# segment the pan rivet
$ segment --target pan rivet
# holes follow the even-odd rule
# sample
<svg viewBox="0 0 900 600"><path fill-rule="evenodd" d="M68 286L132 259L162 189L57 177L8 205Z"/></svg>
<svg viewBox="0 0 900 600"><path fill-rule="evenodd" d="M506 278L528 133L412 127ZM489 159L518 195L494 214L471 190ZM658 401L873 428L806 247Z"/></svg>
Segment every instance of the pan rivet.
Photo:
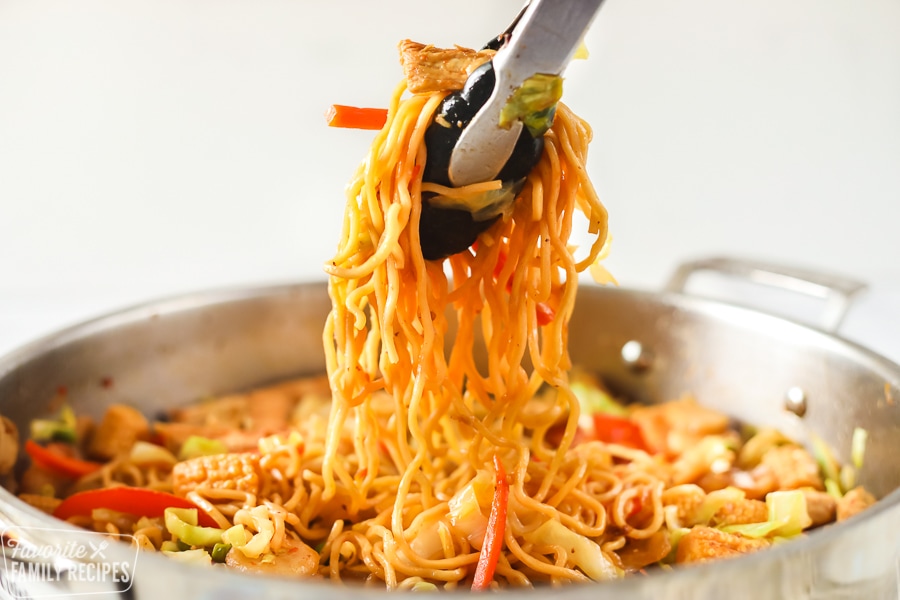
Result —
<svg viewBox="0 0 900 600"><path fill-rule="evenodd" d="M640 342L632 340L625 343L622 347L621 352L621 356L626 365L634 371L643 371L649 369L652 365L653 357L652 352L646 350Z"/></svg>
<svg viewBox="0 0 900 600"><path fill-rule="evenodd" d="M801 387L793 386L787 390L785 398L785 409L800 417L805 415L807 408L807 397L805 392Z"/></svg>

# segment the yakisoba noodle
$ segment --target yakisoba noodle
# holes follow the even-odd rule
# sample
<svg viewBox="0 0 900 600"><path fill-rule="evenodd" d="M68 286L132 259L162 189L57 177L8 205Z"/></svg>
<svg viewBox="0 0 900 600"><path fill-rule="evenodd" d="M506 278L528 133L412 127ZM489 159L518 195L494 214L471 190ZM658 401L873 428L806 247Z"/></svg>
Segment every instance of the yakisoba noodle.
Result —
<svg viewBox="0 0 900 600"><path fill-rule="evenodd" d="M423 260L418 234L422 191L448 192L445 188L421 182L422 167L427 159L423 138L443 94L403 96L403 85L396 91L386 124L350 186L343 235L336 257L327 265L333 308L324 333L329 375L334 391L329 435L323 467L325 501L341 491L351 497L351 507L367 507L382 474L399 485L389 519L354 528L370 542L388 548L390 579L414 576L453 582L466 576L479 554L468 542L455 539L449 526L442 558L423 556L409 545L431 514L447 516L447 501L498 454L510 468L511 523L550 519L563 520L580 533L603 534L607 510L583 490L595 467L565 454L575 434L580 405L568 387L567 323L575 302L577 274L596 260L607 237L607 216L583 168L591 129L564 105L559 106L539 164L531 173L511 213L481 237L477 248L448 258L450 277L443 262ZM584 575L524 550L514 525L500 571L502 578L524 584L526 578L518 570L534 571L530 578L579 579ZM586 214L595 242L582 260L578 262L568 244L575 212ZM372 392L383 388L394 399L394 414L387 423L371 418L369 404ZM542 433L562 414L568 414L568 424L559 451L546 445ZM340 454L341 434L348 417L357 424L357 442L351 460ZM558 400L529 415L525 408L546 383L558 390ZM448 306L459 324L448 356L444 353ZM487 371L481 373L475 364L477 333L482 335L488 359ZM542 303L552 305L556 318L541 327L537 322L537 306ZM477 193L495 185L479 184L456 194ZM522 364L527 354L534 366L530 373ZM378 442L389 447L386 456Z"/></svg>
<svg viewBox="0 0 900 600"><path fill-rule="evenodd" d="M401 84L393 96L387 120L350 185L341 241L327 269L333 307L323 333L328 377L302 379L173 410L166 421L151 423L135 408L112 404L98 425L63 408L57 420L35 420L26 449L33 461L17 483L19 498L58 517L97 531L132 534L140 547L193 563L221 562L242 571L371 583L395 590L520 585L614 579L649 567L738 555L856 513L875 500L842 471L838 482L833 459L821 470L806 449L768 428L745 436L731 428L728 418L687 398L655 406L621 406L592 377L573 369L567 352L567 326L574 306L579 272L596 265L607 240L606 213L584 171L590 127L560 103L540 157L513 206L471 248L442 261L424 261L418 236L423 192L460 197L494 191L500 184L494 181L454 190L421 182L426 153L423 137L445 92L410 94ZM578 260L568 241L575 223L585 223L594 241ZM0 438L0 465L12 468L16 446ZM0 435L16 430L8 419L1 418Z"/></svg>

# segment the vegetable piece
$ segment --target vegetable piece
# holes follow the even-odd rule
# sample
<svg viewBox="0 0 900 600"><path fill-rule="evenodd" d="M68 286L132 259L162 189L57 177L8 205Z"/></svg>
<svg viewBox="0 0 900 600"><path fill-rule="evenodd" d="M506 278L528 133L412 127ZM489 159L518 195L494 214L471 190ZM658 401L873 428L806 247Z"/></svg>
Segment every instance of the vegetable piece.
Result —
<svg viewBox="0 0 900 600"><path fill-rule="evenodd" d="M856 469L861 469L863 465L866 444L868 436L868 432L864 428L855 427L853 433L851 443L851 462Z"/></svg>
<svg viewBox="0 0 900 600"><path fill-rule="evenodd" d="M502 550L506 524L508 504L509 486L505 470L500 457L495 454L493 460L496 476L495 489L486 531L475 572L472 587L473 592L487 589L493 579L494 574Z"/></svg>
<svg viewBox="0 0 900 600"><path fill-rule="evenodd" d="M229 544L220 542L215 544L210 554L213 561L219 563L224 563L226 559L227 555L230 550L232 546Z"/></svg>
<svg viewBox="0 0 900 600"><path fill-rule="evenodd" d="M222 441L203 437L192 434L184 443L179 451L178 460L182 461L204 456L210 456L227 453L229 449Z"/></svg>
<svg viewBox="0 0 900 600"><path fill-rule="evenodd" d="M714 516L724 507L729 504L737 503L745 499L745 493L741 490L734 487L727 487L720 490L716 490L711 492L705 496L700 504L692 513L688 521L691 524L709 525Z"/></svg>
<svg viewBox="0 0 900 600"><path fill-rule="evenodd" d="M270 519L266 506L257 506L249 511L250 516L257 533L248 539L246 536L249 532L241 525L232 527L225 531L221 540L231 544L248 558L256 559L266 551L275 532L274 525Z"/></svg>
<svg viewBox="0 0 900 600"><path fill-rule="evenodd" d="M466 537L471 544L478 548L482 547L488 520L483 511L482 506L489 507L493 497L493 484L487 471L479 470L475 477L454 495L448 503L449 519L452 527L460 534Z"/></svg>
<svg viewBox="0 0 900 600"><path fill-rule="evenodd" d="M583 376L573 380L570 387L572 391L578 399L584 413L591 415L601 413L615 416L624 417L628 415L627 409L616 401L595 383L590 381L585 381L586 377Z"/></svg>
<svg viewBox="0 0 900 600"><path fill-rule="evenodd" d="M180 562L191 564L211 565L212 561L209 553L202 549L192 549L194 550L176 551L169 551L163 550L162 553L167 556Z"/></svg>
<svg viewBox="0 0 900 600"><path fill-rule="evenodd" d="M60 410L59 418L53 419L36 419L31 421L30 428L31 438L38 442L53 441L58 441L72 443L76 442L76 419L73 411L70 406L64 405Z"/></svg>
<svg viewBox="0 0 900 600"><path fill-rule="evenodd" d="M89 515L94 508L105 508L129 514L154 518L164 516L165 508L197 508L191 501L165 492L147 489L121 486L80 492L66 498L53 513L55 517L64 520L74 516ZM198 510L197 524L204 526L215 527L217 523L204 512Z"/></svg>
<svg viewBox="0 0 900 600"><path fill-rule="evenodd" d="M78 478L94 472L101 468L102 464L96 462L83 460L73 457L67 456L51 447L44 447L29 438L24 445L25 450L37 465L56 474L70 478Z"/></svg>
<svg viewBox="0 0 900 600"><path fill-rule="evenodd" d="M768 520L762 523L732 525L720 528L726 533L739 534L749 538L778 537L792 537L798 535L805 529L812 525L812 521L807 511L805 493L801 490L791 490L789 491L778 491L769 493L766 498L769 513Z"/></svg>
<svg viewBox="0 0 900 600"><path fill-rule="evenodd" d="M132 446L129 457L132 462L138 465L151 466L172 466L177 463L176 457L167 449L159 445L139 440Z"/></svg>
<svg viewBox="0 0 900 600"><path fill-rule="evenodd" d="M326 118L328 125L332 127L361 129L372 130L380 130L386 122L388 113L387 109L373 108L362 108L335 104L330 107L326 113Z"/></svg>
<svg viewBox="0 0 900 600"><path fill-rule="evenodd" d="M640 427L630 419L602 413L593 415L594 433L596 439L604 442L626 446L645 451L649 451L645 442Z"/></svg>
<svg viewBox="0 0 900 600"><path fill-rule="evenodd" d="M221 543L223 530L219 528L198 526L198 510L194 508L183 508L169 507L164 510L164 520L166 528L169 532L181 541L191 546L208 547Z"/></svg>
<svg viewBox="0 0 900 600"><path fill-rule="evenodd" d="M571 530L560 522L555 520L548 520L535 530L525 534L525 539L531 543L547 546L558 546L564 548L570 560L593 580L598 581L611 580L619 577L623 574L603 553L599 545L586 537Z"/></svg>
<svg viewBox="0 0 900 600"><path fill-rule="evenodd" d="M516 120L521 120L533 138L537 138L543 135L552 125L556 106L562 95L562 78L557 75L550 75L538 73L528 78L512 94L507 103L501 110L498 126L507 130Z"/></svg>
<svg viewBox="0 0 900 600"><path fill-rule="evenodd" d="M237 524L224 531L222 535L222 542L230 545L235 548L246 545L246 544L252 536L245 528L242 524Z"/></svg>
<svg viewBox="0 0 900 600"><path fill-rule="evenodd" d="M544 326L552 322L555 317L555 312L551 306L544 302L536 302L536 317L538 325Z"/></svg>
<svg viewBox="0 0 900 600"><path fill-rule="evenodd" d="M814 434L810 434L810 438L812 449L812 453L825 481L824 482L826 490L839 498L841 494L839 481L840 477L839 473L840 467L831 450L822 438Z"/></svg>

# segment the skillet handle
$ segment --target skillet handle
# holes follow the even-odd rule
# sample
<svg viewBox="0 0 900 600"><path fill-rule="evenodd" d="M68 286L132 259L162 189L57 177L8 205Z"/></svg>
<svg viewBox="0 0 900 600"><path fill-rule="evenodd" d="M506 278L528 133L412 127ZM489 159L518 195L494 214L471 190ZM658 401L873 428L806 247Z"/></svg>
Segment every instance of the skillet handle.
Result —
<svg viewBox="0 0 900 600"><path fill-rule="evenodd" d="M843 276L749 259L724 257L714 257L681 263L664 288L665 292L684 293L688 282L696 273L706 271L808 296L824 299L824 305L820 319L822 329L831 333L835 333L852 304L854 296L866 288L866 283Z"/></svg>

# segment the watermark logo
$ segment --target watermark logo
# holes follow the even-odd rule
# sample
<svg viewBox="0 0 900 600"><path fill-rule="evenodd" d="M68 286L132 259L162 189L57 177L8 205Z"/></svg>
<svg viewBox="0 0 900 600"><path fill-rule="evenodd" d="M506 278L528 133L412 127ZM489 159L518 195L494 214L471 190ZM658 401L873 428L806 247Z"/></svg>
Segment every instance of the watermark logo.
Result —
<svg viewBox="0 0 900 600"><path fill-rule="evenodd" d="M3 569L0 596L4 592L11 598L41 598L119 593L129 591L133 583L138 550L132 536L124 534L112 534L62 529L11 527L2 532ZM131 544L130 550L125 544Z"/></svg>

